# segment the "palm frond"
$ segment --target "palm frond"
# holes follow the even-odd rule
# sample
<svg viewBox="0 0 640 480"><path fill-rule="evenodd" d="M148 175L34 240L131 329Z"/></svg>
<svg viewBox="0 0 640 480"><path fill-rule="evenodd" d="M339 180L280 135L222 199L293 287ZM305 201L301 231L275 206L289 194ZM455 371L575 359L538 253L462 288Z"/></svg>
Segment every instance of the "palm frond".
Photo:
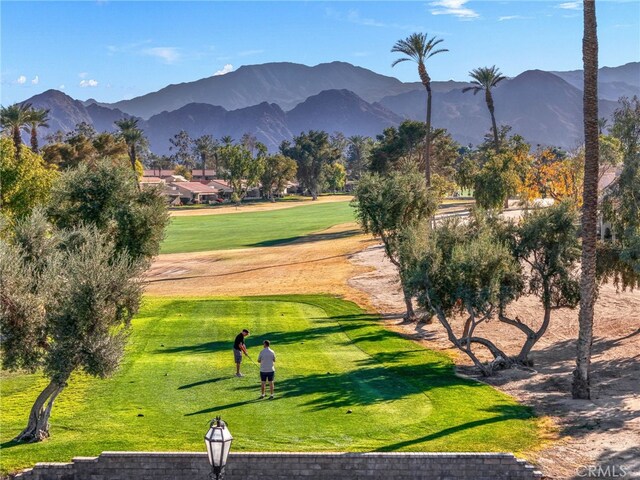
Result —
<svg viewBox="0 0 640 480"><path fill-rule="evenodd" d="M435 51L430 52L428 56L425 58L429 58L439 53L446 52L450 51L447 49L440 49Z"/></svg>
<svg viewBox="0 0 640 480"><path fill-rule="evenodd" d="M393 62L392 62L391 66L393 67L398 64L405 61L409 61L412 60L412 59L404 57L399 59L398 59Z"/></svg>

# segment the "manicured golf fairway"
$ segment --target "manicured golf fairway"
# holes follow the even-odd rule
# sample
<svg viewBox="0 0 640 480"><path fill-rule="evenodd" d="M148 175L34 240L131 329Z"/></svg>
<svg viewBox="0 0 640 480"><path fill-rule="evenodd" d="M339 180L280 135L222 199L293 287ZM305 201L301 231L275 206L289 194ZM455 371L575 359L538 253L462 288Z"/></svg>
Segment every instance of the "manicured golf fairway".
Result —
<svg viewBox="0 0 640 480"><path fill-rule="evenodd" d="M354 213L348 202L340 202L312 204L270 211L246 212L212 215L173 217L167 231L161 253L178 253L266 246L287 242L311 233L325 229L337 224L355 221Z"/></svg>
<svg viewBox="0 0 640 480"><path fill-rule="evenodd" d="M142 312L135 319L126 357L119 372L112 379L100 380L75 375L57 401L52 414L52 438L40 444L14 445L9 441L23 427L31 404L44 382L39 376L2 374L1 438L1 472L27 467L37 461L67 461L74 456L96 455L105 450L168 451L204 451L202 440L210 418L220 414L230 425L236 451L524 451L536 443L536 420L528 409L485 384L462 380L454 375L451 362L444 355L429 351L382 328L374 317L366 315L354 304L326 296L283 296L213 299L147 298ZM244 360L244 378L235 378L231 349L233 337L245 326L253 332L247 340L251 357L256 359L263 339L270 339L277 354L276 400L258 400L259 388L256 366Z"/></svg>

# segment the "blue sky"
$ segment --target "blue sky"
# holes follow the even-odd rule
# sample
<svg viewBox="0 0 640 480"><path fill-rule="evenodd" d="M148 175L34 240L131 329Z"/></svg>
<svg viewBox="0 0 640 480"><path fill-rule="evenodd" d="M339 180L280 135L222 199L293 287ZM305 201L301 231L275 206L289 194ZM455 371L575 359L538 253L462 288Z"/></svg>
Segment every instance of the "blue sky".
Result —
<svg viewBox="0 0 640 480"><path fill-rule="evenodd" d="M528 69L568 70L581 68L582 1L509 1L435 0L404 2L293 1L271 2L106 1L42 2L1 0L0 5L0 30L1 104L7 105L51 88L61 89L75 98L111 102L155 91L169 84L190 81L235 69L243 65L282 61L314 65L339 59L406 81L417 81L416 65L406 62L391 69L391 63L397 56L389 51L396 41L418 30L444 39L442 46L451 51L432 57L427 64L433 80L466 80L468 71L479 66L496 64L509 77ZM598 0L597 5L601 66L615 66L640 59L640 0Z"/></svg>

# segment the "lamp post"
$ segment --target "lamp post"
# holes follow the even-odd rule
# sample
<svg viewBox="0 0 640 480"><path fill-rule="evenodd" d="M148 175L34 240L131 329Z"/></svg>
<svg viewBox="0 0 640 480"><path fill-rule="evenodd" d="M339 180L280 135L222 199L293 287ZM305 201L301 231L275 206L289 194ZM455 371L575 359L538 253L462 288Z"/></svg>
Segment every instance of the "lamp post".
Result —
<svg viewBox="0 0 640 480"><path fill-rule="evenodd" d="M223 478L228 456L233 438L228 429L225 422L221 420L220 416L218 416L210 422L210 428L204 438L207 449L209 463L212 467L211 479L219 480Z"/></svg>

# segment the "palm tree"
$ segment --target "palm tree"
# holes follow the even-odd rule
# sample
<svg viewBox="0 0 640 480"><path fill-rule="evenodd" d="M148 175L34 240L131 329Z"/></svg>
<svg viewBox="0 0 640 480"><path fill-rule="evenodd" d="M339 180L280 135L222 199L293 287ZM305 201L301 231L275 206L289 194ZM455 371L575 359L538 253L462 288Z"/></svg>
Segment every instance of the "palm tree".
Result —
<svg viewBox="0 0 640 480"><path fill-rule="evenodd" d="M593 332L594 307L596 296L596 238L598 167L599 152L597 83L598 75L598 48L595 0L584 0L583 68L584 73L583 108L585 147L585 164L583 188L582 225L582 247L580 292L579 329L577 348L576 368L573 373L572 396L578 399L590 399L590 367Z"/></svg>
<svg viewBox="0 0 640 480"><path fill-rule="evenodd" d="M432 56L442 52L447 52L449 49L433 49L444 40L433 37L427 40L427 34L421 33L414 33L405 39L397 41L390 52L404 54L406 57L399 58L392 63L392 67L404 61L415 61L418 65L418 71L420 79L427 92L426 132L425 137L425 159L426 165L425 169L426 185L430 186L431 175L430 160L431 120L431 107L432 99L431 80L425 66L425 61Z"/></svg>
<svg viewBox="0 0 640 480"><path fill-rule="evenodd" d="M21 130L28 131L29 117L31 110L31 103L23 103L21 104L15 104L8 107L0 107L0 123L3 129L7 129L11 131L12 136L15 148L15 154L16 160L19 160L22 145Z"/></svg>
<svg viewBox="0 0 640 480"><path fill-rule="evenodd" d="M464 88L462 92L473 91L474 95L483 90L485 91L485 98L491 118L496 152L499 152L499 139L495 117L493 100L491 92L491 88L496 87L498 83L506 78L500 72L498 68L495 65L491 67L482 67L472 70L469 74L472 78L472 86Z"/></svg>
<svg viewBox="0 0 640 480"><path fill-rule="evenodd" d="M34 153L38 153L37 129L42 127L43 128L48 128L49 126L47 122L49 121L48 115L50 111L49 109L32 109L29 113L29 127L31 139L31 148Z"/></svg>
<svg viewBox="0 0 640 480"><path fill-rule="evenodd" d="M194 147L194 151L200 159L202 164L202 177L204 181L206 178L206 166L208 158L216 158L219 145L217 140L213 139L211 135L203 135L193 141Z"/></svg>
<svg viewBox="0 0 640 480"><path fill-rule="evenodd" d="M139 189L139 184L137 180L136 163L136 150L138 146L144 139L143 131L138 126L138 118L125 118L114 122L120 130L120 135L127 145L129 157L134 175L136 179L136 183Z"/></svg>

